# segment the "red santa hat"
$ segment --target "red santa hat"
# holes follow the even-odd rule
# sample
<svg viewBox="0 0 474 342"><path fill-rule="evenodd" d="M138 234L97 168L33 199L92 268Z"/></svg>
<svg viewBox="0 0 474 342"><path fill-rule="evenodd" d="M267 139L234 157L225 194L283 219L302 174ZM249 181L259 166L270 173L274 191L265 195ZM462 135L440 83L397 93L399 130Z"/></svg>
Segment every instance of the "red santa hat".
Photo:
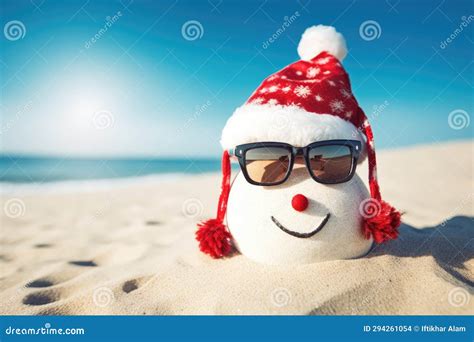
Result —
<svg viewBox="0 0 474 342"><path fill-rule="evenodd" d="M302 60L293 63L265 79L243 106L239 107L228 120L222 132L221 144L224 150L222 161L223 180L216 218L199 224L196 235L201 251L217 258L227 255L232 249L230 233L224 223L228 198L230 190L230 159L227 151L240 144L264 141L276 141L302 147L316 141L339 139L361 140L363 148L361 162L367 154L369 167L369 183L371 198L364 208L364 219L362 231L366 238L374 237L375 242L380 243L397 237L400 220L400 213L386 202L382 200L376 174L376 158L372 130L367 118L352 93L349 77L341 63L347 53L344 37L332 27L319 25L308 28L303 34L297 50Z"/></svg>

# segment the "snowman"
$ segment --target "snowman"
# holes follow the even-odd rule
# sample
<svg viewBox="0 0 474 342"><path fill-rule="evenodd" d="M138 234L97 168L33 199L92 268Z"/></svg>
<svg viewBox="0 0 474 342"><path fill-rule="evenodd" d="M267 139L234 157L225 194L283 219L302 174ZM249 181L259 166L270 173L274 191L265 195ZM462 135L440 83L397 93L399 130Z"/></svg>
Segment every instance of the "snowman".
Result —
<svg viewBox="0 0 474 342"><path fill-rule="evenodd" d="M332 27L319 25L308 28L302 36L297 50L301 59L265 79L244 105L236 109L223 128L221 143L224 150L222 161L222 186L216 217L199 224L196 235L201 251L215 258L225 257L235 249L250 259L264 264L302 264L360 257L368 253L373 244L397 238L401 214L381 198L376 172L376 161L371 126L352 93L349 78L341 63L347 52L344 37ZM367 157L369 166L369 191L355 172L357 167ZM231 185L231 159L239 163L240 171Z"/></svg>

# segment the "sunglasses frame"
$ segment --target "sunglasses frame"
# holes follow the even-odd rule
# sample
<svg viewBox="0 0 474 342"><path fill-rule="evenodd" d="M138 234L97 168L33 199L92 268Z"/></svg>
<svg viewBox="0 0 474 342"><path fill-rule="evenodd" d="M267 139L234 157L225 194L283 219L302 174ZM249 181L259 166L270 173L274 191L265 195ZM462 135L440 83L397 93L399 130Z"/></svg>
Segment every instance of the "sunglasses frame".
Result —
<svg viewBox="0 0 474 342"><path fill-rule="evenodd" d="M287 143L275 142L265 142L251 143L239 145L233 149L229 150L229 154L237 157L241 170L246 180L251 184L259 186L274 186L279 185L287 181L293 169L295 157L301 155L304 157L306 168L312 178L317 182L323 184L339 184L349 181L355 173L356 168L361 149L361 142L356 140L326 140L312 143L304 147L295 147ZM253 181L248 174L246 164L246 152L255 148L264 148L266 147L278 147L283 148L290 152L290 163L287 173L284 178L280 181L272 183L262 183ZM344 146L349 148L352 158L351 169L347 177L339 181L324 181L315 176L311 170L309 158L309 151L313 148L323 146Z"/></svg>

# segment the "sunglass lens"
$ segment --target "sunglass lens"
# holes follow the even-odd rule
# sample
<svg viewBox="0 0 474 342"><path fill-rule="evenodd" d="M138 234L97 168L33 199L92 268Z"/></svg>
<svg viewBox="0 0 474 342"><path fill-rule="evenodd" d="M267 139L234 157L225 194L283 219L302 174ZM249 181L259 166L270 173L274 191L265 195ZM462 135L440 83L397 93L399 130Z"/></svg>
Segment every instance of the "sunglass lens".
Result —
<svg viewBox="0 0 474 342"><path fill-rule="evenodd" d="M278 183L284 180L289 170L291 158L291 150L280 147L257 147L259 148L254 148L247 151L245 157L247 174L251 180L259 184L269 185Z"/></svg>
<svg viewBox="0 0 474 342"><path fill-rule="evenodd" d="M310 171L312 172L313 176L324 182L331 183L336 183L346 181L350 174L351 174L353 161L351 150L348 146L340 145L331 145L327 146L322 146L314 147L309 150L309 157Z"/></svg>

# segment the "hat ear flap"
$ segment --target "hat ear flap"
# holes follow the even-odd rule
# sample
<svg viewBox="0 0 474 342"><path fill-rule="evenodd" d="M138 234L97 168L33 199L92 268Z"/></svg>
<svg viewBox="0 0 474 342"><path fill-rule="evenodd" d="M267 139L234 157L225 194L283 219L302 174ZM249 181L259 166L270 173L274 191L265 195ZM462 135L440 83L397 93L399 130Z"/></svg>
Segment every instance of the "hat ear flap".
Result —
<svg viewBox="0 0 474 342"><path fill-rule="evenodd" d="M199 243L199 247L202 252L209 255L214 258L220 258L228 255L232 250L231 235L226 226L223 222L226 214L228 197L230 192L230 178L231 174L230 159L228 151L224 151L222 158L222 178L221 193L219 199L216 218L205 221L198 224L198 229L196 232L196 239Z"/></svg>
<svg viewBox="0 0 474 342"><path fill-rule="evenodd" d="M369 175L369 185L371 198L362 202L359 208L364 220L363 223L363 234L368 239L372 236L376 243L381 243L398 237L398 228L401 222L401 213L389 204L382 200L379 186L377 176L376 156L375 151L373 133L367 118L360 107L359 110L364 119L363 126L367 140L366 146L368 159Z"/></svg>

